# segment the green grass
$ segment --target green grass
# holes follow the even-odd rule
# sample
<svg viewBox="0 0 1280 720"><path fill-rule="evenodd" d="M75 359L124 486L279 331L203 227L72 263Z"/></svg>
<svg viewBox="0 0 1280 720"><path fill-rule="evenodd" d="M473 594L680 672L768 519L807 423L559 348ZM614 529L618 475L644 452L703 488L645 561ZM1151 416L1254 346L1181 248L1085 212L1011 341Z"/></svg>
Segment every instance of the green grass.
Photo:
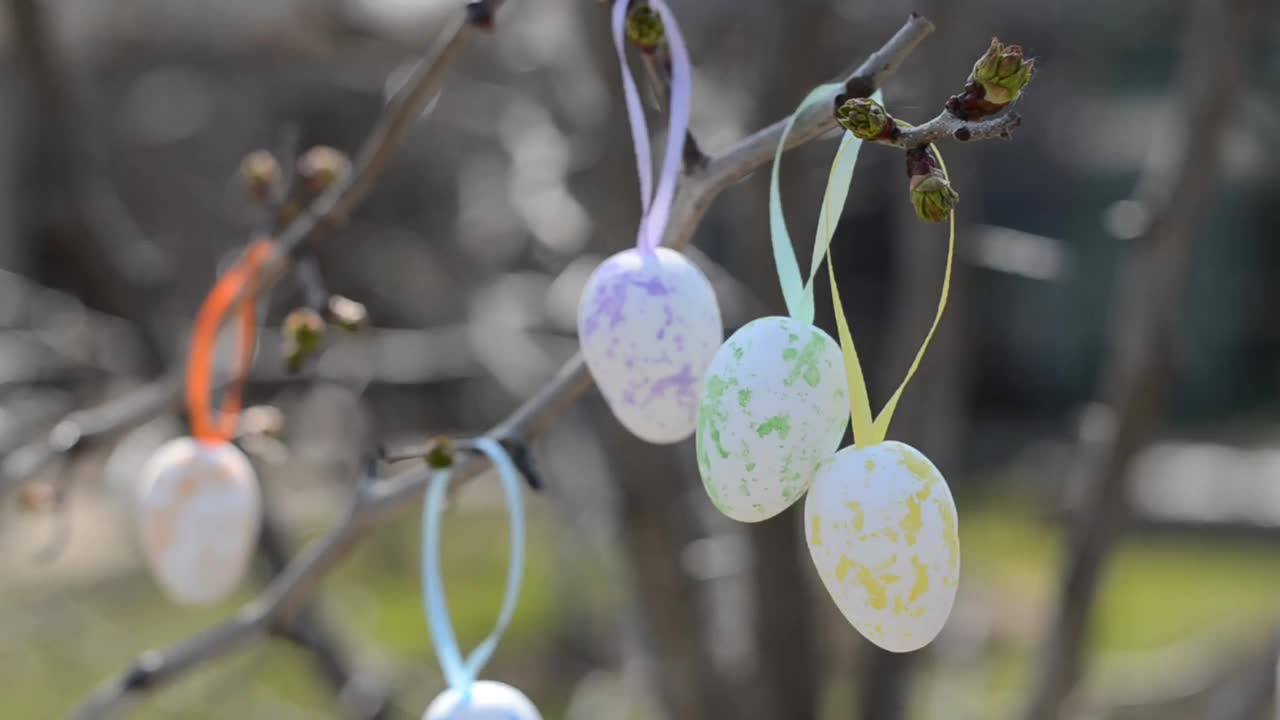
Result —
<svg viewBox="0 0 1280 720"><path fill-rule="evenodd" d="M18 597L3 611L7 619L0 637L0 674L6 688L4 717L62 718L101 680L121 670L144 649L167 646L226 617L250 595L247 591L215 608L192 610L170 606L142 574L44 597ZM1107 567L1092 640L1101 652L1152 649L1188 636L1205 636L1280 619L1280 554L1262 542L1149 535L1126 539ZM401 706L418 711L444 686L426 632L420 602L417 516L408 512L363 544L322 586L323 607L364 650L400 669L396 679ZM225 659L161 692L129 717L162 718L292 717L281 708L303 708L303 716L336 717L332 696L314 677L300 651L275 641ZM1005 608L1028 615L1032 629L1044 616L1060 561L1057 530L1010 506L983 506L961 509L963 578ZM552 655L561 618L552 586L551 535L535 501L525 581L517 614L485 676L512 682L534 696L549 718L561 717L569 688L545 659ZM487 509L451 513L444 529L445 581L460 641L468 649L490 632L506 571L507 540L499 510ZM1000 646L989 683L995 703L1020 701L1026 690L1027 658L1039 638L1029 631Z"/></svg>

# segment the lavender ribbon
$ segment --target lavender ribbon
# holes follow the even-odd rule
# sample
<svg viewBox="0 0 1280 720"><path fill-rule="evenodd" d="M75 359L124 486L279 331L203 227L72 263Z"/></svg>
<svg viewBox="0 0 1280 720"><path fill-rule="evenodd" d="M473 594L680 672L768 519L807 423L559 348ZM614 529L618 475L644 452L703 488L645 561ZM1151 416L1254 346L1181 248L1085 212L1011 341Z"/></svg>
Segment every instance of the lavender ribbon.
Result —
<svg viewBox="0 0 1280 720"><path fill-rule="evenodd" d="M670 216L688 124L691 102L691 65L686 45L673 14L663 0L647 0L660 15L671 56L671 78L669 131L656 192L654 194L648 128L639 91L625 57L624 29L630 0L615 0L612 19L614 41L621 67L624 92L639 176L643 214L637 236L637 248L648 253L660 245Z"/></svg>

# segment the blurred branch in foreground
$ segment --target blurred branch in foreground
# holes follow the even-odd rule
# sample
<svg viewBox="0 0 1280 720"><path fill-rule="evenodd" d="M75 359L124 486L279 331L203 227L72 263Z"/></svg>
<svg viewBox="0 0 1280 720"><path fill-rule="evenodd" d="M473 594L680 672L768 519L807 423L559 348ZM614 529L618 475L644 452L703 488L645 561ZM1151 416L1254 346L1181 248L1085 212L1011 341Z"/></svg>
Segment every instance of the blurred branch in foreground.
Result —
<svg viewBox="0 0 1280 720"><path fill-rule="evenodd" d="M1044 646L1037 679L1023 716L1028 720L1048 720L1066 715L1080 680L1086 638L1102 567L1125 518L1127 476L1133 459L1160 423L1174 373L1171 350L1181 329L1182 307L1196 238L1213 201L1221 150L1245 79L1245 59L1265 0L1200 1L1191 24L1191 37L1184 54L1182 82L1184 130L1170 146L1154 145L1152 158L1171 153L1174 163L1155 162L1139 182L1138 200L1150 208L1151 222L1144 233L1133 240L1132 256L1117 288L1116 310L1098 403L1091 407L1080 427L1079 456L1068 490L1071 497L1065 561L1058 590L1056 611Z"/></svg>

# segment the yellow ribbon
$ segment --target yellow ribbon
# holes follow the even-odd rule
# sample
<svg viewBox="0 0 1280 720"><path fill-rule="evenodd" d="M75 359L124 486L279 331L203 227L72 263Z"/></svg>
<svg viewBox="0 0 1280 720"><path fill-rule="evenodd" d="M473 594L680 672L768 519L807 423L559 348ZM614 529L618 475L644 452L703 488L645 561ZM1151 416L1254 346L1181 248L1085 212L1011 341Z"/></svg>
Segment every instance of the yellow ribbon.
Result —
<svg viewBox="0 0 1280 720"><path fill-rule="evenodd" d="M879 414L874 420L863 372L842 307L836 280L830 250L827 259L832 297L838 331L850 394L850 413L855 447L864 447L880 443L885 440L891 420L903 392L916 372L944 313L949 293L955 245L955 219L953 210L949 215L949 233L947 257L939 302L933 322L903 380ZM945 163L936 147L931 145L938 158L944 177L950 178Z"/></svg>

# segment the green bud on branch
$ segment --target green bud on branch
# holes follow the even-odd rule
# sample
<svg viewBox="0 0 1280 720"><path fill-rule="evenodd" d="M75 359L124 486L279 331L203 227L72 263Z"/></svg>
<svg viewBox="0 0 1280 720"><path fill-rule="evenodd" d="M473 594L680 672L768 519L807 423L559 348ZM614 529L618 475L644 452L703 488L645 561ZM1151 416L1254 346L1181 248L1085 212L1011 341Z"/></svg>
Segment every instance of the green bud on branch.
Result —
<svg viewBox="0 0 1280 720"><path fill-rule="evenodd" d="M993 38L990 47L975 64L970 79L982 86L987 101L997 105L1005 105L1017 99L1021 92L1030 82L1034 73L1034 59L1024 60L1022 48L1017 45L1002 45L997 38Z"/></svg>
<svg viewBox="0 0 1280 720"><path fill-rule="evenodd" d="M848 130L856 137L865 141L869 141L893 136L896 125L894 120L880 103L870 98L850 98L836 112L837 123Z"/></svg>
<svg viewBox="0 0 1280 720"><path fill-rule="evenodd" d="M625 32L627 37L637 48L646 53L650 53L656 50L664 40L664 28L660 14L645 3L637 3L628 12L625 25Z"/></svg>
<svg viewBox="0 0 1280 720"><path fill-rule="evenodd" d="M309 308L300 308L290 313L285 319L282 329L284 337L284 352L286 367L291 373L300 371L307 359L319 349L323 343L326 332L326 323L319 313Z"/></svg>
<svg viewBox="0 0 1280 720"><path fill-rule="evenodd" d="M1022 48L1017 45L1003 45L994 37L990 46L975 64L962 93L951 97L944 106L954 116L963 120L977 120L997 114L1018 98L1034 76L1035 59L1024 59Z"/></svg>
<svg viewBox="0 0 1280 720"><path fill-rule="evenodd" d="M448 469L454 465L455 445L451 438L444 436L438 436L429 440L425 460L428 466L434 469Z"/></svg>
<svg viewBox="0 0 1280 720"><path fill-rule="evenodd" d="M275 188L280 180L281 170L277 159L268 151L260 149L252 152L245 156L241 162L239 174L242 183L248 195L254 202L265 203L270 199Z"/></svg>
<svg viewBox="0 0 1280 720"><path fill-rule="evenodd" d="M339 295L334 295L329 298L327 309L327 313L330 319L342 330L353 333L360 332L368 326L368 315L366 307L361 303Z"/></svg>
<svg viewBox="0 0 1280 720"><path fill-rule="evenodd" d="M918 216L927 221L937 223L946 220L958 201L959 195L945 178L936 175L914 176L910 183L910 194L912 205Z"/></svg>
<svg viewBox="0 0 1280 720"><path fill-rule="evenodd" d="M959 194L951 185L941 168L941 164L931 147L927 146L907 151L906 160L911 202L916 214L924 220L935 223L945 221L959 201Z"/></svg>
<svg viewBox="0 0 1280 720"><path fill-rule="evenodd" d="M350 161L346 154L330 146L316 146L307 150L299 159L297 165L297 174L302 182L304 191L313 196L321 194L346 175L350 169Z"/></svg>

